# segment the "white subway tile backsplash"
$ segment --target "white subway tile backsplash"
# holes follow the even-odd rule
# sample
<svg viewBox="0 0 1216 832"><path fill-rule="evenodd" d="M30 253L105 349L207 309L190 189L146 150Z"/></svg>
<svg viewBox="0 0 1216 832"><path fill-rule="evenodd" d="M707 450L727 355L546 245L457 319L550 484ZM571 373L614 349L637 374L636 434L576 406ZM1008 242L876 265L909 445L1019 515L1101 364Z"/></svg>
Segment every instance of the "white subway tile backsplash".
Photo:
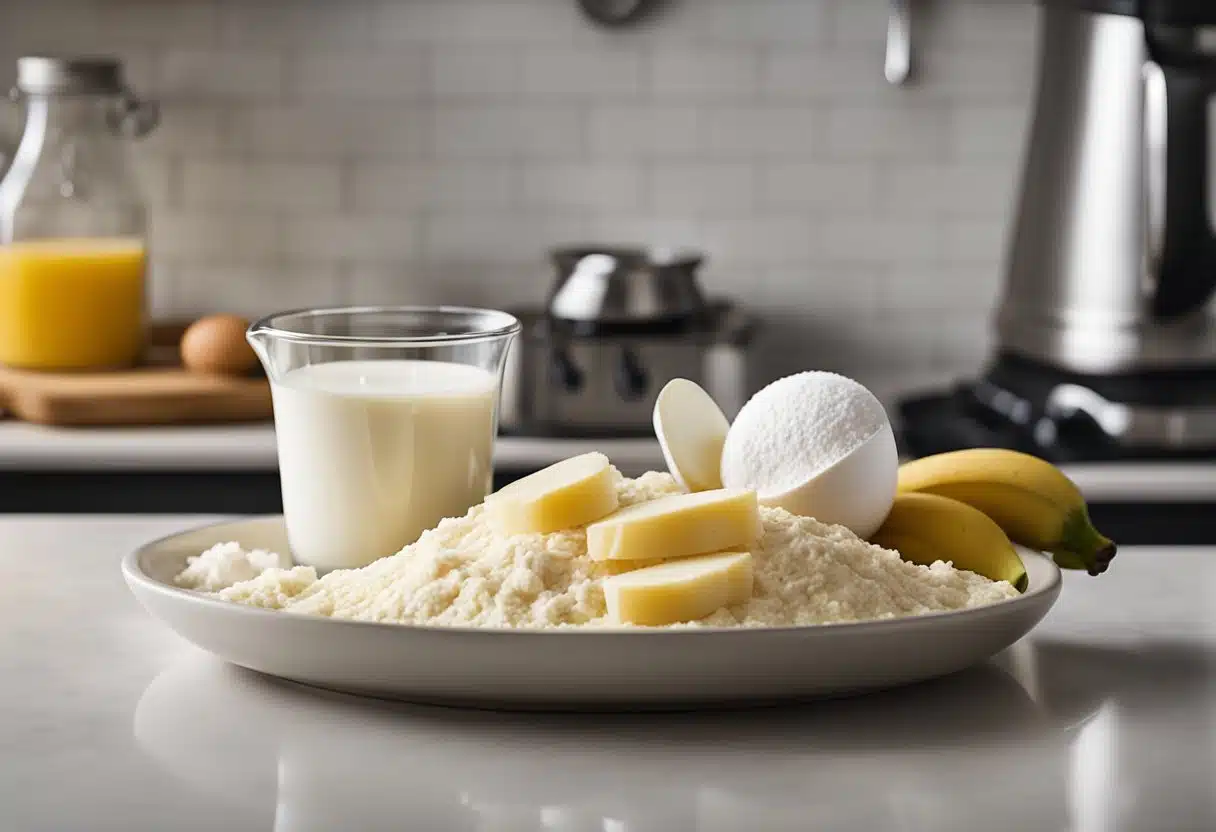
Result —
<svg viewBox="0 0 1216 832"><path fill-rule="evenodd" d="M967 164L922 164L908 163L890 167L884 171L881 204L885 212L905 216L1006 217L1014 197L1014 172L989 165Z"/></svg>
<svg viewBox="0 0 1216 832"><path fill-rule="evenodd" d="M425 279L444 288L445 302L484 307L536 307L543 305L552 286L554 271L546 252L540 257L532 257L518 263L500 262L473 264L468 262L444 261L427 264Z"/></svg>
<svg viewBox="0 0 1216 832"><path fill-rule="evenodd" d="M432 145L435 156L446 159L467 158L539 157L550 158L575 157L582 155L584 147L584 126L580 111L575 106L507 106L499 105L467 106L440 107L431 113Z"/></svg>
<svg viewBox="0 0 1216 832"><path fill-rule="evenodd" d="M179 314L173 298L173 284L175 277L172 265L154 253L148 262L146 294L149 316L155 318L164 318L173 317Z"/></svg>
<svg viewBox="0 0 1216 832"><path fill-rule="evenodd" d="M457 297L450 287L430 279L426 265L415 260L388 264L359 264L348 271L350 302L357 305L421 305L466 304L471 301Z"/></svg>
<svg viewBox="0 0 1216 832"><path fill-rule="evenodd" d="M1006 221L998 219L949 219L941 223L940 228L943 240L943 259L948 262L979 263L993 263L1003 257L1006 237L1010 230Z"/></svg>
<svg viewBox="0 0 1216 832"><path fill-rule="evenodd" d="M602 209L607 208L637 208L643 204L643 171L632 165L595 162L552 164L529 163L519 168L522 187L522 201L528 205L558 208Z"/></svg>
<svg viewBox="0 0 1216 832"><path fill-rule="evenodd" d="M179 166L175 161L147 155L140 155L135 158L135 170L141 193L147 204L154 210L176 207L180 185Z"/></svg>
<svg viewBox="0 0 1216 832"><path fill-rule="evenodd" d="M1026 104L1033 88L1035 61L1035 50L1014 44L1002 45L994 44L950 44L922 49L918 57L918 82L932 87L940 95L954 102L964 102L970 106L990 106L994 104Z"/></svg>
<svg viewBox="0 0 1216 832"><path fill-rule="evenodd" d="M917 314L902 312L898 315L866 320L864 328L858 334L858 340L850 344L853 350L862 352L861 367L883 372L908 374L940 366L939 332L942 328L941 313L937 312Z"/></svg>
<svg viewBox="0 0 1216 832"><path fill-rule="evenodd" d="M736 0L711 0L705 3L700 31L706 39L717 41L745 41L763 43L794 41L801 43L817 43L825 37L828 27L829 0L781 0L759 3Z"/></svg>
<svg viewBox="0 0 1216 832"><path fill-rule="evenodd" d="M887 368L884 361L867 368L863 374L867 386L884 405L893 421L896 417L896 410L899 401L911 392L924 393L951 388L959 382L966 370L959 366L943 367L930 365L901 368Z"/></svg>
<svg viewBox="0 0 1216 832"><path fill-rule="evenodd" d="M430 92L433 97L442 101L482 100L501 101L516 96L522 88L522 70L524 55L519 49L492 45L481 45L474 47L447 44L430 48Z"/></svg>
<svg viewBox="0 0 1216 832"><path fill-rule="evenodd" d="M803 157L813 155L817 139L818 114L809 108L781 106L766 107L748 106L744 107L711 107L706 109L702 117L704 141L703 151L708 156L728 158Z"/></svg>
<svg viewBox="0 0 1216 832"><path fill-rule="evenodd" d="M354 168L352 206L356 212L369 214L417 212L427 207L505 207L517 201L522 176L519 168L512 163L462 161L454 163L420 162L408 165L390 164L369 161L357 163Z"/></svg>
<svg viewBox="0 0 1216 832"><path fill-rule="evenodd" d="M702 221L682 212L675 215L660 215L655 213L633 211L620 214L610 214L599 212L588 218L587 239L610 241L633 245L678 248L704 249L708 246Z"/></svg>
<svg viewBox="0 0 1216 832"><path fill-rule="evenodd" d="M482 306L495 307L538 304L542 302L551 280L551 274L544 263L537 262L524 264L466 260L434 263L407 263L355 268L349 275L351 302L358 304L401 304ZM502 299L503 293L510 293L511 301L508 305Z"/></svg>
<svg viewBox="0 0 1216 832"><path fill-rule="evenodd" d="M970 375L979 372L990 356L993 348L993 330L986 315L961 316L947 327L941 327L935 332L931 361L934 366L953 368L958 372Z"/></svg>
<svg viewBox="0 0 1216 832"><path fill-rule="evenodd" d="M658 100L679 100L726 101L752 98L758 92L762 54L754 48L687 47L683 45L656 50L651 57L652 91Z"/></svg>
<svg viewBox="0 0 1216 832"><path fill-rule="evenodd" d="M42 4L36 9L30 4L6 3L0 10L5 16L3 20L4 29L0 34L0 39L13 45L19 54L32 54L96 50L97 31L102 22L98 3L91 0L60 0L60 2Z"/></svg>
<svg viewBox="0 0 1216 832"><path fill-rule="evenodd" d="M125 59L136 92L161 100L162 125L134 148L152 216L156 311L170 313L342 302L540 303L551 276L543 255L553 245L591 239L700 248L710 257L702 275L709 290L742 298L764 316L770 338L760 362L766 374L821 365L859 373L886 395L901 385L954 376L981 360L1016 192L1034 82L1036 9L1020 0L940 0L915 6L919 74L909 86L893 87L881 76L888 5L880 0L684 0L667 4L637 29L605 30L589 25L573 0L33 0L0 5L0 69L23 52L114 52ZM944 312L965 312L966 325L941 327Z"/></svg>
<svg viewBox="0 0 1216 832"><path fill-rule="evenodd" d="M948 130L944 113L931 107L923 107L912 118L912 111L906 109L869 107L840 107L831 109L826 114L822 156L829 158L840 159L895 160L906 161L943 159L946 155Z"/></svg>
<svg viewBox="0 0 1216 832"><path fill-rule="evenodd" d="M595 105L590 110L587 137L590 154L596 158L677 158L697 155L702 143L702 119L696 108L646 104L642 105Z"/></svg>
<svg viewBox="0 0 1216 832"><path fill-rule="evenodd" d="M150 98L158 96L160 91L160 79L158 61L159 56L154 46L138 45L112 49L111 53L122 61L124 79L128 87L141 97Z"/></svg>
<svg viewBox="0 0 1216 832"><path fill-rule="evenodd" d="M861 378L868 382L872 373L884 365L882 352L875 348L878 341L872 334L874 326L870 316L863 314L842 315L825 308L787 305L759 308L766 327L758 342L759 357L758 366L764 368L766 377L776 377L812 369L827 370Z"/></svg>
<svg viewBox="0 0 1216 832"><path fill-rule="evenodd" d="M859 217L830 217L823 219L819 226L820 245L815 254L827 260L868 263L910 262L932 262L941 255L941 226L929 220L889 219L873 216Z"/></svg>
<svg viewBox="0 0 1216 832"><path fill-rule="evenodd" d="M219 150L224 141L226 114L222 108L212 105L186 104L174 102L162 102L160 112L160 123L153 132L140 140L133 148L134 153L154 156L207 154Z"/></svg>
<svg viewBox="0 0 1216 832"><path fill-rule="evenodd" d="M214 313L235 313L254 319L280 310L316 306L338 305L348 302L345 281L338 269L325 267L310 261L272 264L258 267L194 264L176 267L171 276L171 292L175 310L178 314L199 315ZM223 297L214 290L217 285L236 285L244 288L240 295L232 298Z"/></svg>
<svg viewBox="0 0 1216 832"><path fill-rule="evenodd" d="M427 167L412 165L390 164L375 162L358 162L352 171L350 206L356 212L366 214L406 214L416 211L427 202L428 190L424 185Z"/></svg>
<svg viewBox="0 0 1216 832"><path fill-rule="evenodd" d="M390 109L378 104L356 104L344 101L337 105L256 105L230 109L227 114L227 141L234 150L274 158L312 157L326 159L400 157L421 156L430 146L429 123L421 119L403 119Z"/></svg>
<svg viewBox="0 0 1216 832"><path fill-rule="evenodd" d="M584 100L591 96L609 99L638 97L643 91L645 62L642 51L632 46L613 47L595 51L584 49L532 49L523 54L522 89L524 95L536 98L559 98Z"/></svg>
<svg viewBox="0 0 1216 832"><path fill-rule="evenodd" d="M829 40L838 43L858 43L875 44L881 40L881 36L886 30L890 8L889 4L878 2L857 2L857 0L838 0L830 7L828 28Z"/></svg>
<svg viewBox="0 0 1216 832"><path fill-rule="evenodd" d="M542 264L547 250L553 246L585 242L587 223L582 216L570 211L528 212L519 211L486 213L463 211L437 213L426 217L423 245L427 262L431 264L512 264L529 263ZM511 297L507 292L503 302Z"/></svg>
<svg viewBox="0 0 1216 832"><path fill-rule="evenodd" d="M175 0L169 3L158 0L104 0L98 4L98 25L94 36L108 44L138 42L210 45L218 40L218 10L215 3L196 0Z"/></svg>
<svg viewBox="0 0 1216 832"><path fill-rule="evenodd" d="M524 43L566 42L580 32L584 25L573 2L554 2L548 0L403 0L384 0L376 3L373 21L375 38L385 42L405 41L448 42L495 42L504 41Z"/></svg>
<svg viewBox="0 0 1216 832"><path fill-rule="evenodd" d="M845 263L809 263L793 267L771 268L765 271L757 301L764 305L778 305L795 301L799 308L818 315L834 316L843 313L866 315L878 307L881 282L881 268L871 264Z"/></svg>
<svg viewBox="0 0 1216 832"><path fill-rule="evenodd" d="M152 213L150 227L153 249L169 261L177 263L211 263L224 264L261 263L280 258L284 253L281 218L267 213L249 213L230 211L196 211L160 211ZM240 294L243 288L234 287L233 294ZM210 289L215 292L220 284L212 283Z"/></svg>
<svg viewBox="0 0 1216 832"><path fill-rule="evenodd" d="M329 45L368 44L371 39L371 9L367 4L329 0L221 0L218 5L220 42L238 45L309 45L319 42ZM170 8L170 4L160 3Z"/></svg>
<svg viewBox="0 0 1216 832"><path fill-rule="evenodd" d="M878 183L877 171L873 165L854 163L827 163L781 162L762 165L758 202L765 208L795 208L816 209L822 213L855 214L872 208L877 205Z"/></svg>
<svg viewBox="0 0 1216 832"><path fill-rule="evenodd" d="M951 113L951 129L954 154L965 161L980 160L992 167L1015 168L1010 163L1019 159L1022 154L1029 124L1027 107L1013 105L1001 107L982 106L962 108L957 106Z"/></svg>
<svg viewBox="0 0 1216 832"><path fill-rule="evenodd" d="M369 100L392 102L417 100L427 93L429 86L427 55L418 47L399 47L388 54L371 52L354 47L340 50L300 50L289 67L288 94L311 100Z"/></svg>
<svg viewBox="0 0 1216 832"><path fill-rule="evenodd" d="M340 206L342 189L340 166L335 163L251 162L223 160L188 159L184 163L182 193L183 206L187 208L274 210L294 214L336 210Z"/></svg>
<svg viewBox="0 0 1216 832"><path fill-rule="evenodd" d="M161 62L159 92L169 101L196 100L274 100L282 95L284 84L284 57L274 51L254 49L194 49L173 47L166 51Z"/></svg>
<svg viewBox="0 0 1216 832"><path fill-rule="evenodd" d="M933 22L938 38L952 44L1013 45L1021 49L1030 50L1034 49L1038 10L1036 3L1008 0L993 2L984 2L943 3L936 9Z"/></svg>
<svg viewBox="0 0 1216 832"><path fill-rule="evenodd" d="M993 264L958 265L898 263L891 266L881 282L882 290L878 305L883 312L893 315L938 311L947 312L974 312L984 317L994 306L999 285L999 269Z"/></svg>
<svg viewBox="0 0 1216 832"><path fill-rule="evenodd" d="M741 212L737 218L725 219L707 218L702 225L706 247L714 261L730 264L776 265L811 261L825 243L816 222L810 217L794 215L763 215L752 212Z"/></svg>
<svg viewBox="0 0 1216 832"><path fill-rule="evenodd" d="M326 262L376 262L409 260L420 256L419 222L401 216L336 214L328 215L316 214L289 218L284 221L285 248L295 257Z"/></svg>
<svg viewBox="0 0 1216 832"><path fill-rule="evenodd" d="M668 163L657 165L653 171L651 181L651 205L657 212L667 214L687 214L694 217L746 216L752 210L756 200L756 177L755 164L748 162L717 162L713 163Z"/></svg>
<svg viewBox="0 0 1216 832"><path fill-rule="evenodd" d="M767 267L760 264L722 261L711 256L698 270L698 281L703 293L708 297L728 298L745 302L749 311L764 306L761 300Z"/></svg>
<svg viewBox="0 0 1216 832"><path fill-rule="evenodd" d="M795 103L809 110L812 102L837 102L843 105L867 104L873 102L891 103L897 106L906 102L909 96L923 97L932 91L917 87L894 88L887 83L881 71L883 58L881 46L876 42L867 45L825 46L814 48L779 47L768 52L762 64L761 85L763 95L770 100Z"/></svg>

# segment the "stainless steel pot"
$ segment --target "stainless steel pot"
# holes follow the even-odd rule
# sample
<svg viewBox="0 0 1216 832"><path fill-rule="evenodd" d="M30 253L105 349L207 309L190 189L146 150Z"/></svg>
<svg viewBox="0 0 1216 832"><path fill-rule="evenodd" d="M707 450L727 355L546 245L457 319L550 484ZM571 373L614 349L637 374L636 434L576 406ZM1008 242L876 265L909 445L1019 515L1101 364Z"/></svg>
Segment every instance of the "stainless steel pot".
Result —
<svg viewBox="0 0 1216 832"><path fill-rule="evenodd" d="M653 437L653 408L659 391L673 378L687 378L705 387L730 418L740 410L750 391L752 345L760 325L742 309L724 300L708 299L704 316L670 333L646 327L582 334L556 321L544 310L512 309L523 328L507 360L499 422L504 432L526 436Z"/></svg>
<svg viewBox="0 0 1216 832"><path fill-rule="evenodd" d="M703 261L701 254L684 251L649 250L641 248L584 246L556 249L550 254L558 275L548 302L549 315L558 320L609 326L680 323L703 315L707 307L697 281L696 271Z"/></svg>

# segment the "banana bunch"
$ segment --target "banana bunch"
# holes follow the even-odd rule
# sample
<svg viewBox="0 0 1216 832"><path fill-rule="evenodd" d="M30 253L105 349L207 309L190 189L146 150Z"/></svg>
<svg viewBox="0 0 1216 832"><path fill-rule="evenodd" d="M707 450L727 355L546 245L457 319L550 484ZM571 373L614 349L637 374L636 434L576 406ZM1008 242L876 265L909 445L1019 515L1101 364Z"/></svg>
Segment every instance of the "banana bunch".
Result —
<svg viewBox="0 0 1216 832"><path fill-rule="evenodd" d="M931 456L902 465L898 477L898 493L890 516L871 541L897 550L909 561L953 560L955 565L1000 581L1018 577L1009 555L1021 563L1008 541L1051 553L1059 567L1086 570L1094 576L1105 571L1115 554L1116 545L1093 528L1084 499L1074 483L1053 465L1031 455L1002 449L973 449ZM992 526L984 525L974 514L983 514ZM921 498L930 496L940 498L932 502ZM993 527L1004 540L994 536Z"/></svg>

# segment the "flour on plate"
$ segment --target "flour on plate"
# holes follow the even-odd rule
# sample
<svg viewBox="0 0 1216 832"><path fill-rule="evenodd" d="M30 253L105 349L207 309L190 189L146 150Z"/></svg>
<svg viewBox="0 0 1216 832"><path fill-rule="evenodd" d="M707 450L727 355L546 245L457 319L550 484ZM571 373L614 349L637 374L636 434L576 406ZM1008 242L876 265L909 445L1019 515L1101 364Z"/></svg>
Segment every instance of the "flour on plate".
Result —
<svg viewBox="0 0 1216 832"><path fill-rule="evenodd" d="M546 628L576 626L619 626L608 621L601 581L621 566L592 561L587 555L585 532L580 527L551 534L495 535L480 504L460 518L448 518L397 554L360 569L334 571L319 579L312 567L269 568L257 576L219 590L218 598L251 606L356 620L407 624L515 628ZM775 508L761 507L764 535L753 549L754 587L752 599L742 605L721 609L701 621L676 626L768 627L860 621L962 609L1016 597L1018 593L1008 582L996 582L941 562L928 567L905 562L894 552L869 544L841 526L831 526ZM651 472L637 479L617 479L622 507L681 491L670 474Z"/></svg>
<svg viewBox="0 0 1216 832"><path fill-rule="evenodd" d="M213 592L243 581L255 578L268 569L289 567L291 559L262 549L244 550L237 542L225 542L213 546L201 554L187 558L187 568L174 578L177 585L185 588Z"/></svg>

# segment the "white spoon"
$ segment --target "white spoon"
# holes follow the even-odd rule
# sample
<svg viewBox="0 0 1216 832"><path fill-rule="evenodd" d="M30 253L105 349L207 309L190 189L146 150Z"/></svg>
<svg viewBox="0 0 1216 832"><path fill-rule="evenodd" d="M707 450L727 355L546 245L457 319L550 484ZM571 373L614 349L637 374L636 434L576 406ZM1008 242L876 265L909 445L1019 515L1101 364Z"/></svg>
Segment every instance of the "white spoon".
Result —
<svg viewBox="0 0 1216 832"><path fill-rule="evenodd" d="M723 487L720 471L722 451L729 427L729 421L711 396L702 388L690 380L679 378L669 382L657 396L653 417L654 429L669 470L681 486L691 492L719 489Z"/></svg>

